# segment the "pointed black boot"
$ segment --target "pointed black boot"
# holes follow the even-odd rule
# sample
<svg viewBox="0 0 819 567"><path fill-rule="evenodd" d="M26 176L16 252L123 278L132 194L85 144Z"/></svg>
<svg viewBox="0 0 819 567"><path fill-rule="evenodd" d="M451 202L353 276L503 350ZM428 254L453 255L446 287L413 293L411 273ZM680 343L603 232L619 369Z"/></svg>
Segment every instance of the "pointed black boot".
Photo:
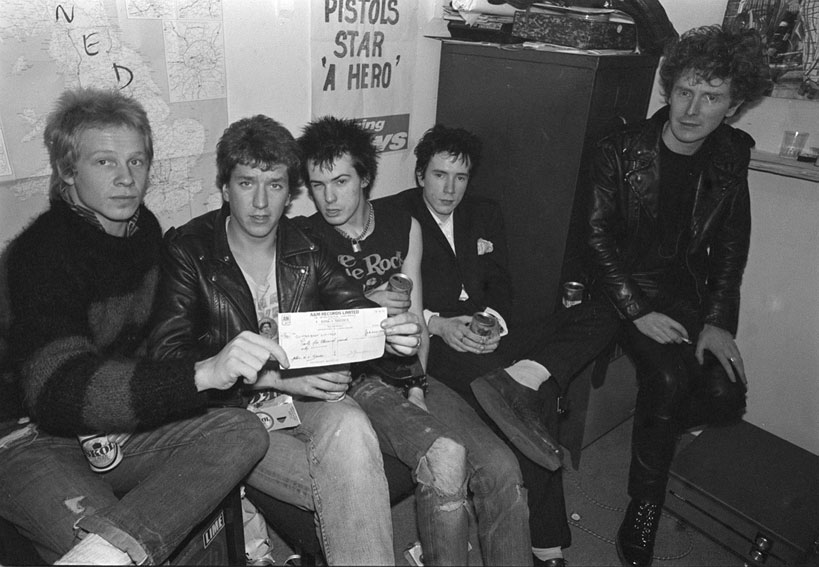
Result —
<svg viewBox="0 0 819 567"><path fill-rule="evenodd" d="M617 534L616 545L619 559L624 567L649 567L652 562L653 551L656 534L661 514L661 504L642 500L631 500Z"/></svg>

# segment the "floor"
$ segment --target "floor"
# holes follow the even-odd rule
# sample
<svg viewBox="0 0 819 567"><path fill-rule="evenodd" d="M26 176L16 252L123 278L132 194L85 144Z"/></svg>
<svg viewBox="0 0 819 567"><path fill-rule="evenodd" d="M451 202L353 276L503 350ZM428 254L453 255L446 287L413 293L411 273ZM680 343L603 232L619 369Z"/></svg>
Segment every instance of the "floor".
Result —
<svg viewBox="0 0 819 567"><path fill-rule="evenodd" d="M569 566L611 566L619 564L614 545L614 536L627 503L625 491L628 463L631 420L628 420L583 450L579 471L569 467L565 468L564 477L567 505L573 540L572 546L564 551ZM742 566L743 561L693 528L682 524L669 514L664 514L660 524L655 551L654 567L721 566ZM417 540L413 497L393 507L393 522L396 566L412 565L405 556L405 550ZM293 553L282 541L274 537L272 557L280 566ZM470 565L482 565L473 526L471 541ZM690 435L681 442L691 441Z"/></svg>

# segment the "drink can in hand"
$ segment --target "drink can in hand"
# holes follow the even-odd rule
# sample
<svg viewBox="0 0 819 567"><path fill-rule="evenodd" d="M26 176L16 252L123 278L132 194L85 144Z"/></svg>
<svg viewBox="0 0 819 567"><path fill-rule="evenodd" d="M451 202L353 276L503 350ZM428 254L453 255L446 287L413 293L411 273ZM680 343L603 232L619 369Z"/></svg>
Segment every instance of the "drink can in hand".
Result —
<svg viewBox="0 0 819 567"><path fill-rule="evenodd" d="M563 295L562 302L565 307L569 308L581 303L583 299L585 288L584 283L570 281L563 284Z"/></svg>
<svg viewBox="0 0 819 567"><path fill-rule="evenodd" d="M400 272L392 275L389 279L387 289L389 291L404 293L409 296L413 287L413 280L408 276Z"/></svg>
<svg viewBox="0 0 819 567"><path fill-rule="evenodd" d="M472 332L484 337L490 336L498 327L498 320L492 315L482 312L476 312L472 317L469 327Z"/></svg>
<svg viewBox="0 0 819 567"><path fill-rule="evenodd" d="M81 447L89 463L91 470L98 473L103 473L113 470L122 460L122 453L118 443L109 439L107 435L101 434L95 434L93 435L82 435L78 436Z"/></svg>

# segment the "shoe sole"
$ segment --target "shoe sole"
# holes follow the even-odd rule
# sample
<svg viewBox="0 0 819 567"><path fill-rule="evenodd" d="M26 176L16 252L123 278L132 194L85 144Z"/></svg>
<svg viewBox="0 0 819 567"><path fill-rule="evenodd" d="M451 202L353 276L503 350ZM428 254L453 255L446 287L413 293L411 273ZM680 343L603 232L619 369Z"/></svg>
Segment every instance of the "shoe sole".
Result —
<svg viewBox="0 0 819 567"><path fill-rule="evenodd" d="M562 466L561 460L557 454L549 452L539 443L531 441L525 431L518 427L513 426L512 423L519 421L513 410L505 401L496 389L484 381L476 379L471 385L474 394L483 409L515 446L528 458L543 467L551 471L556 470Z"/></svg>

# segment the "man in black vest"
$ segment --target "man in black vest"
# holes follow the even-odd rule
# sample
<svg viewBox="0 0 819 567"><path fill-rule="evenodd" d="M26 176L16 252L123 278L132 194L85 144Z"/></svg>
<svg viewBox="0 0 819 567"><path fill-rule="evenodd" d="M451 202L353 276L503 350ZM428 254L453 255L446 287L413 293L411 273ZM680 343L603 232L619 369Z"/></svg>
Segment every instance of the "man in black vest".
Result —
<svg viewBox="0 0 819 567"><path fill-rule="evenodd" d="M585 303L549 316L544 313L534 324L520 325L510 320L513 292L507 265L506 243L501 212L496 202L468 195L468 182L479 164L481 145L476 136L464 130L437 125L426 132L416 148L416 176L419 186L390 197L409 209L421 226L424 245L422 267L424 314L430 334L428 371L465 398L515 451L529 495L530 527L535 565L563 566L562 548L568 547L572 538L567 524L560 469L560 450L555 439L558 425L557 400L572 377L596 356L611 340L618 321L609 307ZM477 313L489 314L500 323L487 337L469 328Z"/></svg>

